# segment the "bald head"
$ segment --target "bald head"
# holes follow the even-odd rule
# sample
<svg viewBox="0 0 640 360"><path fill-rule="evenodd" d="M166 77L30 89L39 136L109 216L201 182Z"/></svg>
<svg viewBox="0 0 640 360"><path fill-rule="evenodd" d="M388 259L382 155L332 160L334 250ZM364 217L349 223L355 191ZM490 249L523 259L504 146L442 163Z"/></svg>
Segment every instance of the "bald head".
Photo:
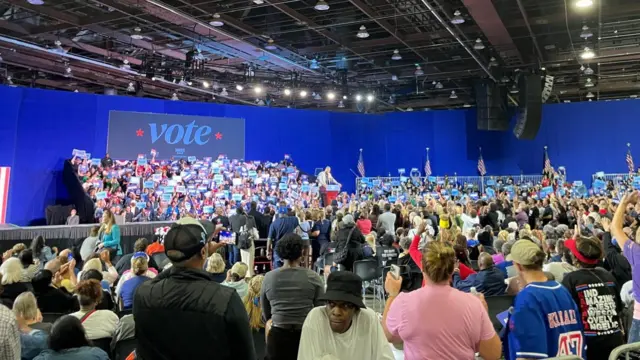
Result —
<svg viewBox="0 0 640 360"><path fill-rule="evenodd" d="M51 271L52 274L56 274L60 269L61 265L60 260L59 260L56 258L54 258L46 263L45 265L45 269Z"/></svg>
<svg viewBox="0 0 640 360"><path fill-rule="evenodd" d="M482 253L479 255L478 262L478 266L480 270L483 270L492 267L494 264L493 259L491 255L487 253Z"/></svg>

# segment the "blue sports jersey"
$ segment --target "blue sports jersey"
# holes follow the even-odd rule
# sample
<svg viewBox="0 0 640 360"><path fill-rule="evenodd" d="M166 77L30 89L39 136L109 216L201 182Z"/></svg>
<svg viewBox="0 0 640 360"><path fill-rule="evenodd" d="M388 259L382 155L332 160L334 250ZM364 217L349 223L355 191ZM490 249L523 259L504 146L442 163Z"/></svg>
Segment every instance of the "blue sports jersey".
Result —
<svg viewBox="0 0 640 360"><path fill-rule="evenodd" d="M509 356L507 360L514 360L518 358L543 359L550 357L556 357L574 355L586 358L586 348L583 335L583 327L579 310L567 289L555 281L529 283L515 298L514 308L509 320L508 337Z"/></svg>

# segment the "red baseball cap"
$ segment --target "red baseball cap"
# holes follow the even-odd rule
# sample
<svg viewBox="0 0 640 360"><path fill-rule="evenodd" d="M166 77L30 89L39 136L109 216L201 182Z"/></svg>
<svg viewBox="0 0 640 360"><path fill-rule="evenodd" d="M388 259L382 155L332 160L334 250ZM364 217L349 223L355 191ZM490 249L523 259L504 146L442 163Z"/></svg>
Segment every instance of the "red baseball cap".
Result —
<svg viewBox="0 0 640 360"><path fill-rule="evenodd" d="M564 246L568 248L575 257L581 262L587 264L594 265L598 263L600 259L589 259L579 252L577 248L577 244L575 239L569 239L564 242Z"/></svg>

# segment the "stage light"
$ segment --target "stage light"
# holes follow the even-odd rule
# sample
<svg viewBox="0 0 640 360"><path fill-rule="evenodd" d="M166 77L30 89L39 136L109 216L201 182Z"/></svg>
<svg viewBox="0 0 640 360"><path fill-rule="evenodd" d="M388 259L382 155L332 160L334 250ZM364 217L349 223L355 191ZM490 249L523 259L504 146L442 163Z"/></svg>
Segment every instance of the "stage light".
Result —
<svg viewBox="0 0 640 360"><path fill-rule="evenodd" d="M471 105L467 103L466 102L463 106L464 108L468 108L472 106Z"/></svg>
<svg viewBox="0 0 640 360"><path fill-rule="evenodd" d="M268 50L276 50L277 48L273 39L271 38L269 38L267 42L267 45L265 45L265 49Z"/></svg>
<svg viewBox="0 0 640 360"><path fill-rule="evenodd" d="M236 90L238 91L242 91L244 88L242 85L238 84L236 86Z"/></svg>
<svg viewBox="0 0 640 360"><path fill-rule="evenodd" d="M358 34L357 32L357 37L362 39L367 38L369 37L369 33L367 31L365 26L363 24L359 29Z"/></svg>
<svg viewBox="0 0 640 360"><path fill-rule="evenodd" d="M331 100L335 99L335 94L333 92L329 92L327 95L327 97L330 101Z"/></svg>
<svg viewBox="0 0 640 360"><path fill-rule="evenodd" d="M131 68L128 60L126 59L123 60L123 65L120 66L120 68L126 70L130 70Z"/></svg>
<svg viewBox="0 0 640 360"><path fill-rule="evenodd" d="M184 79L184 78L180 80L178 84L178 85L182 86L186 86L188 85L186 81Z"/></svg>
<svg viewBox="0 0 640 360"><path fill-rule="evenodd" d="M436 90L437 89L441 89L443 88L443 84L442 83L438 81L435 85Z"/></svg>
<svg viewBox="0 0 640 360"><path fill-rule="evenodd" d="M43 5L44 3L44 1L42 0L27 0L28 3L32 5Z"/></svg>
<svg viewBox="0 0 640 360"><path fill-rule="evenodd" d="M338 108L344 108L345 106L342 100L341 100L338 105Z"/></svg>
<svg viewBox="0 0 640 360"><path fill-rule="evenodd" d="M593 93L592 92L588 92L586 96L586 98L590 99L595 97Z"/></svg>
<svg viewBox="0 0 640 360"><path fill-rule="evenodd" d="M215 27L220 27L224 25L224 23L220 17L221 16L217 13L216 12L213 16L213 19L208 23L211 25Z"/></svg>
<svg viewBox="0 0 640 360"><path fill-rule="evenodd" d="M222 91L220 93L221 96L228 96L228 92L227 92L226 88L222 88Z"/></svg>
<svg viewBox="0 0 640 360"><path fill-rule="evenodd" d="M367 95L366 100L367 98L367 102L373 102L374 100L374 96L372 94L368 94L370 95Z"/></svg>
<svg viewBox="0 0 640 360"><path fill-rule="evenodd" d="M398 79L397 75L393 74L391 78L392 81L397 81Z"/></svg>
<svg viewBox="0 0 640 360"><path fill-rule="evenodd" d="M457 99L458 97L455 91L456 90L452 90L449 98L452 99Z"/></svg>
<svg viewBox="0 0 640 360"><path fill-rule="evenodd" d="M585 87L589 88L590 87L594 87L594 83L593 83L591 78L587 78L585 83Z"/></svg>
<svg viewBox="0 0 640 360"><path fill-rule="evenodd" d="M312 95L315 101L316 100L322 100L322 98L320 94L318 93L314 93L316 92L312 93Z"/></svg>
<svg viewBox="0 0 640 360"><path fill-rule="evenodd" d="M132 39L140 40L144 38L143 37L141 34L141 28L137 26L133 29L134 33L130 36Z"/></svg>
<svg viewBox="0 0 640 360"><path fill-rule="evenodd" d="M593 33L586 24L582 28L583 31L581 32L580 37L586 40L594 35L593 34Z"/></svg>
<svg viewBox="0 0 640 360"><path fill-rule="evenodd" d="M262 88L260 86L256 86L255 88L254 86L254 91L256 94L260 94L262 92Z"/></svg>
<svg viewBox="0 0 640 360"><path fill-rule="evenodd" d="M491 57L490 59L489 66L492 67L498 66L499 64L495 58L496 57Z"/></svg>
<svg viewBox="0 0 640 360"><path fill-rule="evenodd" d="M171 99L173 101L178 101L179 99L177 93L173 93Z"/></svg>
<svg viewBox="0 0 640 360"><path fill-rule="evenodd" d="M412 112L413 110L413 108L409 107L407 108L406 109L407 112Z"/></svg>
<svg viewBox="0 0 640 360"><path fill-rule="evenodd" d="M301 91L300 92L300 97L302 97L303 98L307 96L307 91L303 90Z"/></svg>
<svg viewBox="0 0 640 360"><path fill-rule="evenodd" d="M324 0L319 0L313 8L319 11L324 11L329 10L330 7L328 3Z"/></svg>
<svg viewBox="0 0 640 360"><path fill-rule="evenodd" d="M135 83L131 82L128 84L127 91L128 92L135 92L135 89L134 84Z"/></svg>
<svg viewBox="0 0 640 360"><path fill-rule="evenodd" d="M391 58L393 60L401 60L402 58L402 56L400 54L398 49L395 49Z"/></svg>
<svg viewBox="0 0 640 360"><path fill-rule="evenodd" d="M594 70L590 68L589 64L586 69L585 67L584 71L583 69L585 75L592 75L594 74Z"/></svg>
<svg viewBox="0 0 640 360"><path fill-rule="evenodd" d="M588 47L585 47L583 51L580 56L583 59L591 59L595 57L595 53Z"/></svg>
<svg viewBox="0 0 640 360"><path fill-rule="evenodd" d="M477 50L481 50L485 49L485 46L480 38L477 38L474 45L474 49Z"/></svg>
<svg viewBox="0 0 640 360"><path fill-rule="evenodd" d="M416 64L416 68L414 72L415 77L416 76L420 76L424 75L424 71L422 69L420 65Z"/></svg>
<svg viewBox="0 0 640 360"><path fill-rule="evenodd" d="M319 65L317 60L316 59L312 59L310 63L310 69L316 70L314 69L319 69Z"/></svg>
<svg viewBox="0 0 640 360"><path fill-rule="evenodd" d="M343 95L342 99L345 100L349 99L348 98L348 96L347 95Z"/></svg>
<svg viewBox="0 0 640 360"><path fill-rule="evenodd" d="M210 86L210 85L207 81L203 81L202 85L203 85L204 88L209 88Z"/></svg>
<svg viewBox="0 0 640 360"><path fill-rule="evenodd" d="M593 5L593 0L578 0L575 2L575 6L579 8L585 8L589 7Z"/></svg>
<svg viewBox="0 0 640 360"><path fill-rule="evenodd" d="M283 90L285 91L284 92L285 96L290 96L291 94L291 90L287 88Z"/></svg>
<svg viewBox="0 0 640 360"><path fill-rule="evenodd" d="M362 96L359 94L358 93L355 97L355 100L358 102L362 101Z"/></svg>
<svg viewBox="0 0 640 360"><path fill-rule="evenodd" d="M514 83L509 91L511 94L515 94L519 93L519 87Z"/></svg>
<svg viewBox="0 0 640 360"><path fill-rule="evenodd" d="M454 13L454 17L451 19L451 23L455 25L459 25L464 23L465 21L463 17L461 15L460 11L456 10Z"/></svg>

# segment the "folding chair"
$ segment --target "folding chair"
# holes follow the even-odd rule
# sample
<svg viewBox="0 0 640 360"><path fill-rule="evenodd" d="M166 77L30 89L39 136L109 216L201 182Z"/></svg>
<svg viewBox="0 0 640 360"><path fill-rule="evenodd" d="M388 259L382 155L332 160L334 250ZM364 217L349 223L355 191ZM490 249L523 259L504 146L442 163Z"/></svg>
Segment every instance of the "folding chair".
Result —
<svg viewBox="0 0 640 360"><path fill-rule="evenodd" d="M129 339L123 340L116 342L115 347L113 353L113 360L124 360L136 349L137 345L137 341L134 337Z"/></svg>
<svg viewBox="0 0 640 360"><path fill-rule="evenodd" d="M633 343L619 346L613 350L609 356L609 360L623 360L640 359L640 342L636 342L638 343Z"/></svg>
<svg viewBox="0 0 640 360"><path fill-rule="evenodd" d="M381 300L384 301L384 296L381 283L380 281L382 277L382 270L377 259L373 258L373 259L358 260L353 263L353 272L359 276L363 281L362 292L363 300L365 297L366 289L373 286L374 296L374 305L377 300Z"/></svg>
<svg viewBox="0 0 640 360"><path fill-rule="evenodd" d="M501 296L494 296L486 297L485 299L487 303L489 316L492 323L496 332L500 332L500 331L504 325L496 317L498 314L507 310L512 306L515 297L510 295L503 295Z"/></svg>
<svg viewBox="0 0 640 360"><path fill-rule="evenodd" d="M45 323L53 323L59 318L67 314L57 313L42 313L42 318L43 318L42 322Z"/></svg>

